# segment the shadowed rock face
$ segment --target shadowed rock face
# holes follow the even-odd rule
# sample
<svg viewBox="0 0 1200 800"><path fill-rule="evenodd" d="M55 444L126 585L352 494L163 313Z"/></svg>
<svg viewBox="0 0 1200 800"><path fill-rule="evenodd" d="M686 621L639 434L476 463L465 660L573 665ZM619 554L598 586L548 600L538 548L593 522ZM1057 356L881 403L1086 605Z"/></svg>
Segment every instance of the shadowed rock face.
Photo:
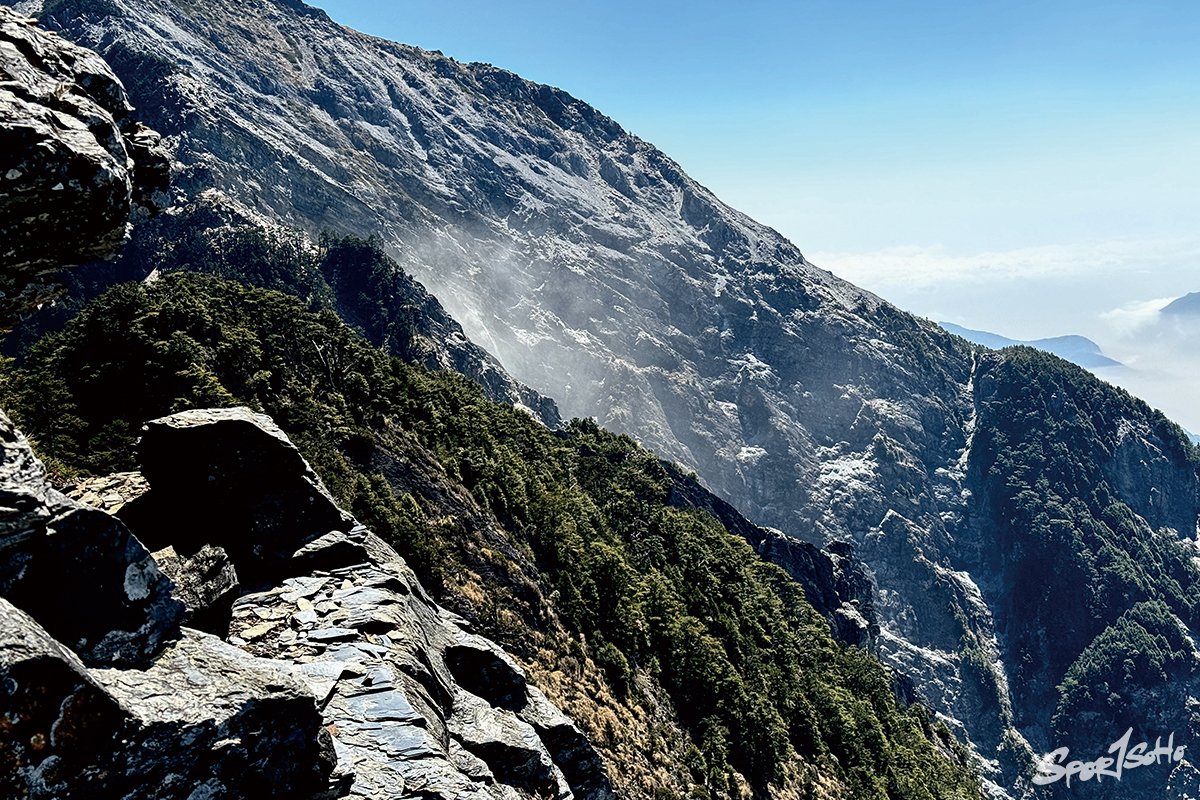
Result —
<svg viewBox="0 0 1200 800"><path fill-rule="evenodd" d="M177 631L184 607L171 596L171 586L145 548L119 520L70 499L48 486L43 468L11 421L0 411L0 594L36 619L41 626L91 666L129 666L146 664Z"/></svg>
<svg viewBox="0 0 1200 800"><path fill-rule="evenodd" d="M99 686L76 656L48 635L33 619L0 596L0 708L4 709L6 723L0 730L0 796L13 798L31 796L30 788L40 783L46 790L31 794L36 797L80 798L102 783L104 774L112 767L111 735L123 727L125 716L116 701Z"/></svg>
<svg viewBox="0 0 1200 800"><path fill-rule="evenodd" d="M298 451L270 419L241 409L211 409L185 412L146 424L140 448L143 470L152 490L123 509L120 516L132 523L153 550L170 546L189 558L205 545L218 546L228 552L242 584L254 587L288 576L288 563L294 552L332 530L348 530L357 523L336 505ZM190 509L188 514L178 514L180 508Z"/></svg>
<svg viewBox="0 0 1200 800"><path fill-rule="evenodd" d="M50 487L26 440L0 411L0 648L0 705L6 722L0 726L0 784L4 797L57 798L186 798L203 785L211 797L280 796L311 797L326 785L333 756L311 695L303 684L271 662L262 661L214 637L179 627L186 609L148 551L119 519L70 499Z"/></svg>
<svg viewBox="0 0 1200 800"><path fill-rule="evenodd" d="M138 530L168 546L154 555L180 585L172 587L142 544L119 519L68 499L46 485L42 467L6 418L0 485L7 508L0 516L0 556L0 705L17 723L0 726L0 786L6 795L39 798L121 797L138 800L208 797L385 798L613 798L604 764L578 728L540 693L506 653L433 602L397 553L337 507L303 458L270 419L241 408L187 411L149 423L143 446L150 488L127 473L76 487L83 496L111 497L113 508L132 517ZM224 604L220 637L178 626L185 607L169 593L175 588L186 601L187 612L214 621L213 606ZM235 598L238 574L250 575L258 590Z"/></svg>
<svg viewBox="0 0 1200 800"><path fill-rule="evenodd" d="M8 330L25 310L53 296L54 287L35 278L46 271L113 255L125 239L127 223L135 209L155 210L165 204L170 164L157 134L133 121L125 90L104 61L94 53L35 27L34 22L0 5L0 329Z"/></svg>
<svg viewBox="0 0 1200 800"><path fill-rule="evenodd" d="M169 540L177 536L226 549L238 574L256 576L260 589L233 602L228 640L248 652L296 667L315 697L340 763L334 778L336 796L375 798L397 794L436 798L578 797L599 800L613 796L602 762L580 731L529 682L520 668L498 646L470 632L460 620L435 604L396 552L336 506L299 452L270 419L243 408L188 411L147 423L140 453L151 491L122 510L137 530ZM182 529L173 523L180 518L203 521Z"/></svg>

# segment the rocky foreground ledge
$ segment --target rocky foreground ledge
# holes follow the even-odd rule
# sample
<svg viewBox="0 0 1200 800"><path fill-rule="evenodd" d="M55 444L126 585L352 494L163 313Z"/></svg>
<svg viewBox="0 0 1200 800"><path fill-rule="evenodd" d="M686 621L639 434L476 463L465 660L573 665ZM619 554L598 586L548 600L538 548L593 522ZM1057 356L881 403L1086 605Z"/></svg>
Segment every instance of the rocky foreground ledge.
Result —
<svg viewBox="0 0 1200 800"><path fill-rule="evenodd" d="M454 798L612 798L603 763L576 726L543 696L505 652L433 602L397 553L336 505L297 450L268 418L240 408L185 412L147 424L141 451L144 479L132 473L84 483L73 494L103 499L107 514L53 490L23 436L0 415L0 796L40 798Z"/></svg>

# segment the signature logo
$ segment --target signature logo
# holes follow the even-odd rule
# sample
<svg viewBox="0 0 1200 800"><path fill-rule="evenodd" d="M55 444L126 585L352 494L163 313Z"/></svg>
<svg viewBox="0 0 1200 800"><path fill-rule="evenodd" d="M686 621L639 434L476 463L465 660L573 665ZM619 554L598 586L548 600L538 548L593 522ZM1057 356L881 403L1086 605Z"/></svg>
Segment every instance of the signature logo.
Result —
<svg viewBox="0 0 1200 800"><path fill-rule="evenodd" d="M1125 771L1161 763L1169 765L1183 760L1186 745L1174 746L1174 733L1170 734L1165 745L1160 737L1156 738L1153 748L1147 741L1129 747L1133 730L1132 726L1107 749L1108 755L1089 761L1074 760L1067 762L1070 751L1068 747L1062 747L1044 755L1038 763L1037 772L1033 779L1035 785L1052 784L1065 778L1068 788L1073 778L1085 782L1094 779L1099 781L1108 776L1120 781Z"/></svg>

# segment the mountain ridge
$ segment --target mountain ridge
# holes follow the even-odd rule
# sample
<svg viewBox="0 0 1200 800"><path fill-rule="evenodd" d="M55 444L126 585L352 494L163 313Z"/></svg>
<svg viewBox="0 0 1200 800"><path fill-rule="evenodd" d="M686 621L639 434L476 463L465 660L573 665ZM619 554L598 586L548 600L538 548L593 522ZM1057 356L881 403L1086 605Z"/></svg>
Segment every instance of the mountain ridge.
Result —
<svg viewBox="0 0 1200 800"><path fill-rule="evenodd" d="M499 70L476 68L283 13L289 7L253 1L232 15L212 3L111 0L99 14L94 3L51 3L62 30L102 48L172 145L185 191L216 186L268 215L306 230L381 236L393 258L428 284L466 329L518 378L559 401L567 415L593 416L689 467L751 520L818 544L852 541L877 589L880 652L976 753L994 796L1023 796L1034 753L1054 746L1057 687L1083 655L1110 657L1109 649L1089 646L1138 602L1166 591L1169 613L1192 626L1191 599L1170 586L1195 580L1179 553L1189 543L1197 518L1196 471L1177 429L1142 405L1051 358L985 353L808 264L798 248L722 204L647 143L615 133L607 117ZM996 575L1035 570L1030 550L1068 561L1099 600L1072 619L1069 647L1038 643L1053 623L1053 597L1020 597ZM1102 699L1071 695L1070 711L1095 713L1098 743L1113 712ZM1012 497L1007 483L1033 468L1047 474ZM1021 384L1041 386L1033 407L1022 407ZM1009 429L1030 415L1045 425ZM1075 437L1069 451L1058 444L1065 432ZM1136 547L1150 554L1144 564L1130 555ZM1159 693L1164 708L1180 698Z"/></svg>
<svg viewBox="0 0 1200 800"><path fill-rule="evenodd" d="M1032 340L1019 340L986 331L971 329L952 323L942 321L937 324L950 332L976 344L995 349L1019 345L1025 345L1048 352L1085 368L1091 369L1122 365L1120 363L1104 354L1098 344L1088 338L1078 335L1065 335Z"/></svg>
<svg viewBox="0 0 1200 800"><path fill-rule="evenodd" d="M1192 292L1177 298L1160 310L1161 314L1184 316L1189 316L1200 315L1200 292Z"/></svg>

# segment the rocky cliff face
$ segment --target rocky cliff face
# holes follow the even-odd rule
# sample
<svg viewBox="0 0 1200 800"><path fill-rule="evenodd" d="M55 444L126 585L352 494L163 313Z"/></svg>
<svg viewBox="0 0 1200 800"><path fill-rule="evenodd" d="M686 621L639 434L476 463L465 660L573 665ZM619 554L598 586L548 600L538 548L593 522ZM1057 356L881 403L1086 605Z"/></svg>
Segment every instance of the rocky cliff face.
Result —
<svg viewBox="0 0 1200 800"><path fill-rule="evenodd" d="M4 451L0 480L6 498L0 614L0 703L16 722L0 732L5 796L163 798L278 796L300 797L599 798L612 796L603 764L578 729L533 686L508 655L433 602L398 555L334 504L309 467L269 419L242 409L185 412L149 424L142 449L146 482L127 475L79 488L79 493L101 490L113 509L132 520L140 540L120 520L50 490L23 437L3 417ZM180 626L184 617L208 631ZM162 548L152 556L140 539Z"/></svg>
<svg viewBox="0 0 1200 800"><path fill-rule="evenodd" d="M125 91L108 66L96 54L36 27L33 20L0 6L0 220L4 220L0 259L6 268L0 282L0 329L9 330L23 311L54 296L54 287L37 276L62 266L112 256L126 237L126 224L133 210L157 210L166 200L169 165L156 133L134 121Z"/></svg>
<svg viewBox="0 0 1200 800"><path fill-rule="evenodd" d="M46 4L44 18L73 36L101 47L180 161L179 184L192 194L214 186L277 221L307 229L379 235L397 261L429 286L474 340L489 348L519 379L556 399L568 415L588 415L695 469L708 485L755 521L820 544L835 540L853 543L881 587L878 645L884 657L913 675L937 709L989 758L1011 730L997 717L1004 691L969 677L962 638L981 639L987 663L1000 663L989 610L969 574L953 566L954 542L971 538L962 463L970 417L972 358L968 345L809 264L792 243L724 205L661 153L574 97L486 65L470 65L345 30L315 10L259 0L231 14L218 4L178 4L165 0L121 0L101 5L69 1ZM925 602L930 591L950 605Z"/></svg>
<svg viewBox="0 0 1200 800"><path fill-rule="evenodd" d="M1196 466L1168 424L1095 382L1084 384L1095 402L1064 399L1077 381L1049 362L1022 376L1008 369L1020 359L987 354L810 265L792 243L725 206L658 151L577 99L487 65L470 65L349 31L301 3L254 0L233 10L209 0L63 0L44 3L43 18L72 36L102 49L178 159L181 188L193 196L213 186L275 221L308 230L380 236L398 262L428 285L475 340L497 355L516 377L559 401L567 415L591 415L686 465L752 520L814 543L852 544L877 590L870 616L857 607L883 658L912 678L916 689L975 750L997 796L1026 794L1032 754L1056 746L1066 701L1057 686L1069 676L1098 674L1082 659L1135 603L1170 596L1172 614L1194 631L1193 599L1181 588L1196 585L1195 565L1181 555L1197 533ZM849 614L861 575L782 538L767 536L757 544L797 576L829 570L846 589L827 598ZM1107 697L1088 700L1092 735L1100 737L1115 719ZM1047 388L1034 409L1009 403L1036 376ZM1028 474L1026 457L1049 468L1022 493L1008 490ZM1102 468L1065 477L1079 453ZM1057 423L1025 437L1020 425L1034 417ZM1072 568L1049 574L1033 566L1065 563ZM1051 576L1066 595L1038 585Z"/></svg>

